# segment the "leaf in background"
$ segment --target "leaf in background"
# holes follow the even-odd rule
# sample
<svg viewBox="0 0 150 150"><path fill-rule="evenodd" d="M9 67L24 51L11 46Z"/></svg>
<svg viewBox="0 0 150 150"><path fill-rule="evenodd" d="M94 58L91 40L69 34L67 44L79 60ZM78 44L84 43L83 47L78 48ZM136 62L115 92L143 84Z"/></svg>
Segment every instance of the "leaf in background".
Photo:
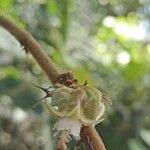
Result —
<svg viewBox="0 0 150 150"><path fill-rule="evenodd" d="M132 139L128 140L128 142L129 150L146 150L148 149L144 147L144 146L139 140L135 139Z"/></svg>
<svg viewBox="0 0 150 150"><path fill-rule="evenodd" d="M145 73L146 75L147 70L147 65L146 67L145 63L137 64L139 63L137 63L132 62L128 64L128 66L123 69L122 72L123 77L127 80L136 80L141 78L141 76L142 78Z"/></svg>

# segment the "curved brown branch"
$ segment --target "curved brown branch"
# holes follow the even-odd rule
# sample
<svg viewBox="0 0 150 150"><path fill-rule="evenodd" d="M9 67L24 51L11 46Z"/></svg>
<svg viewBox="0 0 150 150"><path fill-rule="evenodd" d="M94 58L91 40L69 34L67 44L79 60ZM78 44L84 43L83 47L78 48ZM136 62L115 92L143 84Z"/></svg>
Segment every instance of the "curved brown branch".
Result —
<svg viewBox="0 0 150 150"><path fill-rule="evenodd" d="M90 126L83 126L81 130L81 133L80 133L82 141L86 144L86 148L89 150L106 150L104 144L102 140L98 134L94 127Z"/></svg>
<svg viewBox="0 0 150 150"><path fill-rule="evenodd" d="M41 67L45 72L48 77L52 83L55 83L61 74L59 74L59 72L56 67L56 66L53 62L44 51L38 43L32 36L31 34L23 29L18 28L15 24L4 17L2 16L0 16L0 26L4 27L7 30L17 39L27 52L30 52L32 55L36 60ZM89 126L85 127L83 126L81 131L81 135L82 141L84 141L88 149L92 150L93 147L93 150L105 150L105 147L102 141L94 127Z"/></svg>
<svg viewBox="0 0 150 150"><path fill-rule="evenodd" d="M53 62L44 51L38 43L32 36L31 34L23 29L18 28L15 24L4 17L0 16L0 25L10 32L20 43L24 48L26 52L30 52L32 55L36 60L41 67L45 72L52 83L55 83L56 80L59 75L59 73L54 63Z"/></svg>

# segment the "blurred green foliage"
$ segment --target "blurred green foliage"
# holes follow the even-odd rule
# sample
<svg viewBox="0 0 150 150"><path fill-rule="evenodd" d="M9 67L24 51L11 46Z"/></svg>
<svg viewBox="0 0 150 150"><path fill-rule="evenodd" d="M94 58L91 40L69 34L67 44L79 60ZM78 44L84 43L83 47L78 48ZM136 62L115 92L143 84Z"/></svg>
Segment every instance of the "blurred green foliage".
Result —
<svg viewBox="0 0 150 150"><path fill-rule="evenodd" d="M0 0L0 13L6 15L15 21L18 26L23 27L30 32L37 39L44 49L50 56L62 71L72 70L78 80L82 83L87 79L90 84L95 86L110 96L112 101L113 105L107 107L106 118L104 122L97 125L96 127L102 138L108 150L146 150L150 149L150 66L149 19L150 0L81 0ZM45 87L49 87L48 80L43 73L32 57L25 55L17 41L8 33L4 29L0 28L0 133L0 149L6 150L13 149L19 150L22 149L54 149L56 139L51 137L50 124L55 123L47 116L42 114L40 105L35 110L33 106L42 95L38 89L34 88L33 84L41 85Z"/></svg>

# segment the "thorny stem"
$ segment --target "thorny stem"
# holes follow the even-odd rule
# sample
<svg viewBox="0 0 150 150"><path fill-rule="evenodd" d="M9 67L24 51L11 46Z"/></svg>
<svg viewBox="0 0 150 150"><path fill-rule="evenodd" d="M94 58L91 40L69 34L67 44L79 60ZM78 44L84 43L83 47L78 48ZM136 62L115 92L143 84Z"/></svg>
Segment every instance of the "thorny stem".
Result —
<svg viewBox="0 0 150 150"><path fill-rule="evenodd" d="M55 84L61 75L57 69L55 64L54 63L44 51L39 44L32 36L31 34L23 29L21 29L18 27L12 22L6 18L2 16L0 16L0 26L4 27L7 30L17 39L24 48L27 53L31 53L34 58L45 72L48 77L53 84ZM83 126L81 130L81 140L87 145L85 146L91 150L93 149L96 150L105 150L105 147L102 141L95 128L91 126ZM67 73L66 74L67 76Z"/></svg>

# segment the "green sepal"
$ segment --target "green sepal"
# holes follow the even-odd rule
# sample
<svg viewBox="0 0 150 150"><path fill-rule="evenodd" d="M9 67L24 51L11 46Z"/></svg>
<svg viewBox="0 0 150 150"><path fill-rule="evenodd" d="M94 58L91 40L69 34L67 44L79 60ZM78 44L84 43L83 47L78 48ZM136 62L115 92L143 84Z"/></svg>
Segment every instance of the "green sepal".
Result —
<svg viewBox="0 0 150 150"><path fill-rule="evenodd" d="M52 100L51 102L51 106L56 106L58 107L60 112L63 112L68 113L72 111L85 96L85 90L82 88L74 89L67 87L63 86L57 89L54 89L52 92L52 97L51 95Z"/></svg>
<svg viewBox="0 0 150 150"><path fill-rule="evenodd" d="M88 119L84 118L84 120L82 117L81 122L84 126L95 125L105 120L103 119L105 118L100 118L96 121L95 121Z"/></svg>
<svg viewBox="0 0 150 150"><path fill-rule="evenodd" d="M102 95L100 91L99 91L95 88L91 87L87 87L86 90L86 97L82 100L81 105L80 114L81 112L81 120L84 120L85 123L87 121L88 123L96 121L99 119L99 115L101 111L101 107L102 101L101 103Z"/></svg>
<svg viewBox="0 0 150 150"><path fill-rule="evenodd" d="M58 117L63 117L66 115L64 114L59 112L52 107L54 106L51 106L46 100L44 104L44 105L47 112L51 117L60 118Z"/></svg>
<svg viewBox="0 0 150 150"><path fill-rule="evenodd" d="M79 106L81 105L77 105L72 111L67 114L67 117L74 119L80 119L80 110Z"/></svg>

